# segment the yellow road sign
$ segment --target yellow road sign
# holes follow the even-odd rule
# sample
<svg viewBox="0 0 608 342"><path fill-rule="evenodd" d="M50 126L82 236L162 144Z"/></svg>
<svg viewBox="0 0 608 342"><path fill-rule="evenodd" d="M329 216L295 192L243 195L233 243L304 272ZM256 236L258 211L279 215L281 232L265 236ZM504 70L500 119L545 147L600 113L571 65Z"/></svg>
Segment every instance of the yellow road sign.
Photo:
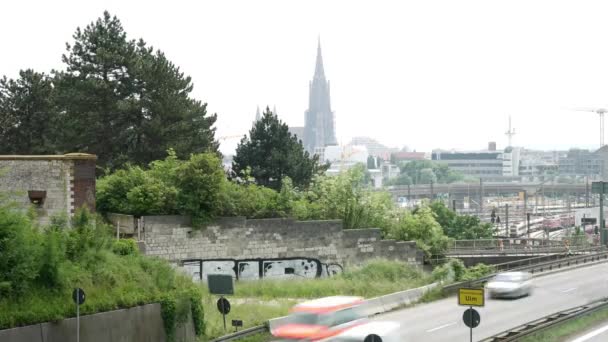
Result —
<svg viewBox="0 0 608 342"><path fill-rule="evenodd" d="M460 288L458 298L458 304L466 306L484 306L485 302L484 289L482 288Z"/></svg>

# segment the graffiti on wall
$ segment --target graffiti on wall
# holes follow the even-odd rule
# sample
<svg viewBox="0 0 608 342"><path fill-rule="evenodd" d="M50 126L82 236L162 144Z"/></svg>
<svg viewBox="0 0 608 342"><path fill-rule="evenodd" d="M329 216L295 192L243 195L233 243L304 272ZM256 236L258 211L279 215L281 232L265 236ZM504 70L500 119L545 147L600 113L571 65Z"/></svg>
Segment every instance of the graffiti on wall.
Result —
<svg viewBox="0 0 608 342"><path fill-rule="evenodd" d="M192 276L193 280L200 281L206 281L208 274L223 274L230 275L238 280L256 280L264 278L281 279L330 277L342 273L343 269L341 265L334 263L329 264L321 263L318 259L312 258L296 257L294 258L258 259L245 259L241 260L231 259L190 259L182 261L182 266L185 271Z"/></svg>

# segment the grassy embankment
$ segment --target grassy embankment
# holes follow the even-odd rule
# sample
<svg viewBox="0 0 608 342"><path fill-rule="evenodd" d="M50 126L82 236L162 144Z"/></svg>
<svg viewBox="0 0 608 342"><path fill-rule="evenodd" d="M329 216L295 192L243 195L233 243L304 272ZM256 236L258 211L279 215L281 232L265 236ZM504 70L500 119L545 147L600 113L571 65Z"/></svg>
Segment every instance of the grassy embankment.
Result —
<svg viewBox="0 0 608 342"><path fill-rule="evenodd" d="M426 285L441 280L448 282L475 279L494 271L491 266L481 265L466 269L459 260L453 260L439 267L431 274L425 273L419 269L405 263L382 260L373 260L360 267L346 269L344 273L336 277L316 279L279 281L266 280L246 282L237 282L234 295L228 299L233 303L231 312L227 317L228 332L235 331L230 325L232 319L238 319L243 320L244 328L263 324L268 319L286 315L290 307L304 299L335 295L354 295L370 298ZM217 296L210 295L205 291L203 298L204 306L207 310L206 315L207 336L212 337L224 335L222 317L216 309ZM420 302L430 302L444 297L442 290L438 288L427 293L421 298ZM268 335L251 336L247 342L267 341Z"/></svg>
<svg viewBox="0 0 608 342"><path fill-rule="evenodd" d="M15 327L50 321L56 321L76 315L76 309L71 296L73 289L79 286L86 292L86 300L79 310L83 315L112 310L133 307L142 304L160 302L165 330L171 342L177 323L184 321L189 312L193 315L196 333L201 337L205 329L201 302L202 290L188 278L178 273L165 261L150 258L140 255L136 243L132 240L115 241L111 236L111 229L103 224L101 218L95 218L86 212L78 212L70 224L64 219L56 219L49 227L38 227L29 216L8 206L0 206L0 329Z"/></svg>
<svg viewBox="0 0 608 342"><path fill-rule="evenodd" d="M433 282L434 278L420 270L404 263L381 260L374 260L360 267L345 270L343 274L331 278L287 280L279 281L267 280L244 282L237 282L235 289L235 295L228 298L233 303L232 310L227 317L228 331L235 331L230 325L232 319L242 319L245 327L255 326L262 324L269 319L286 315L291 307L299 301L305 299L336 295L355 295L369 298L404 290L419 287ZM222 317L216 309L217 296L209 295L206 291L203 298L204 306L207 310L206 315L207 336L212 337L224 335ZM251 341L265 341L253 336Z"/></svg>
<svg viewBox="0 0 608 342"><path fill-rule="evenodd" d="M605 308L585 316L571 320L548 329L528 336L521 339L522 342L544 342L565 341L602 322L608 321L608 308Z"/></svg>

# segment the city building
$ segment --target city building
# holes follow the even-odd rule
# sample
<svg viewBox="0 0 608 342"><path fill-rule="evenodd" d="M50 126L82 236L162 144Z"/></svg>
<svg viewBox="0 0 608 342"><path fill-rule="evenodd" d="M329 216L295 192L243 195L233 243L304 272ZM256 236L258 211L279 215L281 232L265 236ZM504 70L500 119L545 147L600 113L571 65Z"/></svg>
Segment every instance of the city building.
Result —
<svg viewBox="0 0 608 342"><path fill-rule="evenodd" d="M590 178L588 179L600 179L604 173L604 161L601 155L605 154L603 149L593 152L581 149L570 149L564 158L560 158L558 162L558 174L561 176L568 176L572 177L579 176L585 176Z"/></svg>
<svg viewBox="0 0 608 342"><path fill-rule="evenodd" d="M322 58L320 40L318 45L315 69L313 79L309 85L309 105L308 109L305 113L305 122L303 140L305 149L313 154L318 148L337 144L334 114L331 108L330 97L330 85L325 76Z"/></svg>
<svg viewBox="0 0 608 342"><path fill-rule="evenodd" d="M380 158L384 160L390 160L390 154L398 151L398 148L390 148L380 143L376 140L369 137L361 137L354 137L348 145L361 145L366 146L369 154L374 157Z"/></svg>
<svg viewBox="0 0 608 342"><path fill-rule="evenodd" d="M395 163L404 162L415 161L426 160L430 160L431 158L431 154L424 152L416 152L398 151L400 152L395 152L391 154L391 161Z"/></svg>
<svg viewBox="0 0 608 342"><path fill-rule="evenodd" d="M521 148L513 147L508 147L504 150L500 151L495 149L495 143L491 142L488 146L488 150L470 151L454 151L434 150L431 155L432 160L446 164L450 169L461 173L467 176L485 179L489 181L517 181L521 180L519 173L521 158Z"/></svg>

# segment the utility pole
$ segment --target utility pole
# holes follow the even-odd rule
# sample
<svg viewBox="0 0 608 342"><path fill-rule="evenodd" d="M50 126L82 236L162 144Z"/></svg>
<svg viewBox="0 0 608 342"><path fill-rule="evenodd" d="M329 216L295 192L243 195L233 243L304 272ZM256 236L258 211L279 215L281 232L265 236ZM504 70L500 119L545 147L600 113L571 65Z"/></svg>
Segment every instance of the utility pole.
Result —
<svg viewBox="0 0 608 342"><path fill-rule="evenodd" d="M585 181L586 185L585 189L585 207L588 208L589 208L590 201L589 200L589 189L588 176L585 176Z"/></svg>
<svg viewBox="0 0 608 342"><path fill-rule="evenodd" d="M506 204L505 222L506 230L506 236L508 237L510 236L509 227L509 204Z"/></svg>
<svg viewBox="0 0 608 342"><path fill-rule="evenodd" d="M481 177L480 178L480 188L479 197L480 201L479 203L480 217L483 212L483 181Z"/></svg>
<svg viewBox="0 0 608 342"><path fill-rule="evenodd" d="M530 238L530 213L526 213L527 225L527 237Z"/></svg>

